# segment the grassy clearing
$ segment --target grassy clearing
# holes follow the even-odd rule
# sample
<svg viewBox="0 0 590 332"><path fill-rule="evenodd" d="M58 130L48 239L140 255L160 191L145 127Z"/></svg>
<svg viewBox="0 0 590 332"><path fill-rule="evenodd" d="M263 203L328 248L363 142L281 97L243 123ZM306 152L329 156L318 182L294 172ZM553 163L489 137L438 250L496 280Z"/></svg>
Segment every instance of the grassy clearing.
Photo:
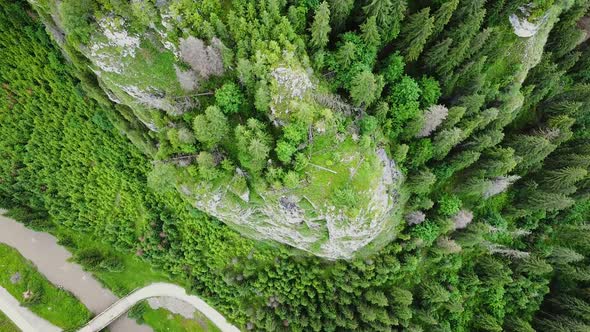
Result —
<svg viewBox="0 0 590 332"><path fill-rule="evenodd" d="M340 143L336 143L326 136L321 136L316 139L309 166L305 170L309 180L309 185L302 190L302 194L306 195L312 202L323 202L333 200L338 200L339 193L347 191L354 193L363 193L371 189L375 184L375 180L381 176L380 166L374 155L365 151L349 138ZM350 199L360 205L367 202L367 197L358 194ZM349 201L345 206L354 206Z"/></svg>
<svg viewBox="0 0 590 332"><path fill-rule="evenodd" d="M20 330L13 323L10 319L0 311L0 332L19 332Z"/></svg>
<svg viewBox="0 0 590 332"><path fill-rule="evenodd" d="M48 281L43 275L39 273L33 264L20 255L18 251L4 244L0 244L0 285L8 291L14 297L36 314L57 326L66 329L73 329L84 324L90 319L91 315L90 311L70 293L64 290L59 289ZM21 274L19 280L13 284L10 278L17 273ZM23 295L28 290L33 293L29 300L25 300ZM0 317L0 331L3 331L4 326Z"/></svg>
<svg viewBox="0 0 590 332"><path fill-rule="evenodd" d="M140 305L142 313L141 320L144 321L152 327L156 332L215 332L220 331L217 327L199 312L195 312L194 320L189 320L178 314L173 314L166 310L162 309L152 310L145 302Z"/></svg>
<svg viewBox="0 0 590 332"><path fill-rule="evenodd" d="M173 54L168 51L161 51L149 41L142 41L141 47L136 50L137 56L132 58L128 56L122 60L125 64L125 75L110 73L103 73L109 80L124 86L136 86L142 89L149 89L153 88L160 89L173 95L182 95L184 94L177 79L174 67L175 60Z"/></svg>

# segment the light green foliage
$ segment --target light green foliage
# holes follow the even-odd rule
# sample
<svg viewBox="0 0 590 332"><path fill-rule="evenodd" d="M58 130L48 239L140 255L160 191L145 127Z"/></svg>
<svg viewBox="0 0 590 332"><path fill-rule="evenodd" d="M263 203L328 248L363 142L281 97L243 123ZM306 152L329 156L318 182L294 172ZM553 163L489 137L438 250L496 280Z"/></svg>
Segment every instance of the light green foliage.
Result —
<svg viewBox="0 0 590 332"><path fill-rule="evenodd" d="M3 331L6 332L19 332L20 330L4 313L0 312L0 327L2 327Z"/></svg>
<svg viewBox="0 0 590 332"><path fill-rule="evenodd" d="M214 158L212 154L208 152L202 151L197 157L197 162L199 174L204 180L210 181L215 179L217 175L217 170L215 169L216 165Z"/></svg>
<svg viewBox="0 0 590 332"><path fill-rule="evenodd" d="M363 135L369 135L373 134L378 127L378 121L376 117L368 115L368 116L363 117L361 120L360 126L361 132Z"/></svg>
<svg viewBox="0 0 590 332"><path fill-rule="evenodd" d="M462 203L458 196L445 194L439 199L438 203L438 207L439 213L445 216L452 216L456 214L461 208Z"/></svg>
<svg viewBox="0 0 590 332"><path fill-rule="evenodd" d="M220 88L215 91L215 98L216 104L225 114L229 114L238 113L241 107L244 102L244 98L237 85L233 83L226 83Z"/></svg>
<svg viewBox="0 0 590 332"><path fill-rule="evenodd" d="M93 29L89 22L92 8L92 0L84 0L80 1L76 0L66 0L59 3L59 13L63 20L64 28L68 31L73 42L78 43L88 43L91 34Z"/></svg>
<svg viewBox="0 0 590 332"><path fill-rule="evenodd" d="M264 167L270 150L271 138L266 132L263 124L254 118L247 119L246 125L241 125L235 128L235 138L238 151L238 157L241 165L255 174L261 171Z"/></svg>
<svg viewBox="0 0 590 332"><path fill-rule="evenodd" d="M297 151L297 148L290 143L282 140L277 143L277 145L275 149L278 158L281 162L286 163L290 162L291 158L296 151Z"/></svg>
<svg viewBox="0 0 590 332"><path fill-rule="evenodd" d="M397 81L403 76L405 65L404 61L402 56L396 53L390 56L389 56L386 62L387 64L383 72L382 73L387 83L391 84Z"/></svg>
<svg viewBox="0 0 590 332"><path fill-rule="evenodd" d="M215 106L210 106L205 110L205 114L200 114L195 117L193 121L193 129L196 139L208 147L212 147L220 143L222 139L228 135L229 129L228 120L219 108Z"/></svg>
<svg viewBox="0 0 590 332"><path fill-rule="evenodd" d="M436 80L431 77L424 76L419 81L421 92L421 103L423 107L427 107L436 103L441 95L441 92L439 84Z"/></svg>
<svg viewBox="0 0 590 332"><path fill-rule="evenodd" d="M329 34L331 30L330 24L330 7L327 1L323 1L316 11L313 23L310 29L311 33L311 45L317 48L322 48L326 46L329 40Z"/></svg>
<svg viewBox="0 0 590 332"><path fill-rule="evenodd" d="M300 179L298 173L297 173L293 171L290 171L285 174L283 181L286 187L291 189L295 188L299 185Z"/></svg>
<svg viewBox="0 0 590 332"><path fill-rule="evenodd" d="M421 94L421 90L418 84L415 80L410 77L406 75L402 77L401 81L393 87L392 92L390 98L393 104L406 105L410 104L418 100Z"/></svg>

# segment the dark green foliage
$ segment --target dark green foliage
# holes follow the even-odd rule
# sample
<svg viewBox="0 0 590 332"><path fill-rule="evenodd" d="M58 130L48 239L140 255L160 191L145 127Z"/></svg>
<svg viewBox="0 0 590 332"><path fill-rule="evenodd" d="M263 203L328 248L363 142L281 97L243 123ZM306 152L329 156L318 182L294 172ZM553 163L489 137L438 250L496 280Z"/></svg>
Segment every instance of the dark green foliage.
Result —
<svg viewBox="0 0 590 332"><path fill-rule="evenodd" d="M416 60L422 52L425 44L433 31L434 23L434 17L430 17L430 8L426 7L421 11L410 16L407 20L402 29L401 36L401 48L404 49L404 55L406 60L410 62Z"/></svg>
<svg viewBox="0 0 590 332"><path fill-rule="evenodd" d="M589 127L590 84L588 42L577 45L580 19L588 14L585 1L574 1L568 10L554 1L533 1L530 19L542 18L549 7L560 17L543 46L543 29L530 39L516 38L506 18L531 1L463 0L408 2L403 0L339 1L177 1L182 18L171 32L172 43L188 33L208 41L215 36L224 43L224 76L198 82L205 93L185 96L196 103L185 114L172 116L155 112L159 131L147 131L134 113L154 111L110 104L78 51L88 46L96 15L114 15L128 19L130 33L143 33L162 10L150 1L143 2L151 9L138 13L136 2L116 4L112 1L62 1L59 8L67 39L64 47L73 64L64 61L39 24L49 16L40 5L41 17L23 11L24 2L0 1L0 204L29 220L28 225L47 229L58 228L92 235L113 246L112 253L82 246L75 258L97 269L119 271L123 255L136 255L185 282L242 329L309 331L533 331L587 330L590 325L588 287L590 195L590 142ZM335 141L350 132L370 149L383 148L393 158L406 181L400 188L389 188L388 197L400 205L400 218L414 212L414 223L402 222L390 233L398 236L380 250L348 260L328 261L278 245L249 240L184 202L177 191L191 192L190 180L198 179L205 185L230 179L232 187L251 190L251 201L264 200L250 189L266 187L296 195L300 184L308 181L308 146L320 130L308 120L328 108L338 125ZM306 116L278 125L270 120L277 96L268 72L287 63L295 58L313 81L314 87L307 98L340 95L344 107L293 108ZM333 192L334 209L358 208L368 195L344 181ZM417 138L427 108L436 103L450 108L447 116L429 136ZM545 46L539 64L529 63ZM326 223L320 215L315 222Z"/></svg>

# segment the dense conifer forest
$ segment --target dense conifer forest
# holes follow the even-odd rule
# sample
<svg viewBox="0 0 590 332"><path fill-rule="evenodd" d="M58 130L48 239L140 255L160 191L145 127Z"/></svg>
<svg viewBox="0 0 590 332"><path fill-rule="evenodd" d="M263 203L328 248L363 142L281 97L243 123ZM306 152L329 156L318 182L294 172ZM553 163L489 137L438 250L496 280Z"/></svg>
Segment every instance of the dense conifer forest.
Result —
<svg viewBox="0 0 590 332"><path fill-rule="evenodd" d="M0 0L0 205L35 229L54 231L67 244L67 232L89 234L112 246L119 254L134 255L185 283L244 331L590 331L590 0L201 0L17 0ZM92 256L99 269L117 270L119 264L102 252Z"/></svg>

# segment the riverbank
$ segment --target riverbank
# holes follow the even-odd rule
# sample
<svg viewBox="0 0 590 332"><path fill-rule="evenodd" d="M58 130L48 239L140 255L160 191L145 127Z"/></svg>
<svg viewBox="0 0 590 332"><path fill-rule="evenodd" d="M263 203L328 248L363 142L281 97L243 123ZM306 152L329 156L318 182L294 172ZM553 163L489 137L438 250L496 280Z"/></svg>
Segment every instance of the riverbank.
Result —
<svg viewBox="0 0 590 332"><path fill-rule="evenodd" d="M2 215L0 210L0 243L4 243L18 250L22 256L31 261L37 268L52 284L60 286L74 295L94 314L98 314L102 312L119 299L109 290L105 288L89 273L83 270L80 265L69 262L72 254L57 243L57 238L47 233L34 231L13 220ZM153 331L147 326L141 325L124 315L108 327L113 332L148 332Z"/></svg>
<svg viewBox="0 0 590 332"><path fill-rule="evenodd" d="M68 261L73 255L58 243L58 239L47 233L34 231L15 221L2 215L0 209L0 242L20 250L22 255L35 264L41 273L45 274L51 283L62 286L80 299L94 313L104 317L109 315L109 330L114 331L137 331L141 329L152 330L144 325L140 325L126 317L127 311L146 299L150 306L158 308L164 307L176 314L160 309L156 310L144 307L144 312L137 317L157 327L156 331L191 331L195 332L220 331L240 331L236 327L230 324L220 313L196 296L187 294L184 288L173 284L158 282L167 278L162 274L151 270L143 263L133 257L119 256L123 268L119 271L97 270L91 269L93 274L83 270L81 266ZM107 250L79 233L78 237L68 237L68 242L75 248L84 243L86 249ZM117 295L104 287L105 282L108 287L116 286L119 295L127 297L119 301ZM130 290L135 289L148 282L148 286L126 296ZM103 312L107 308L118 308L114 316L112 311ZM125 303L122 311L120 303ZM84 318L82 322L86 323L88 319ZM101 280L94 279L98 276ZM78 322L77 326L83 325Z"/></svg>

